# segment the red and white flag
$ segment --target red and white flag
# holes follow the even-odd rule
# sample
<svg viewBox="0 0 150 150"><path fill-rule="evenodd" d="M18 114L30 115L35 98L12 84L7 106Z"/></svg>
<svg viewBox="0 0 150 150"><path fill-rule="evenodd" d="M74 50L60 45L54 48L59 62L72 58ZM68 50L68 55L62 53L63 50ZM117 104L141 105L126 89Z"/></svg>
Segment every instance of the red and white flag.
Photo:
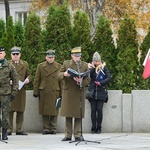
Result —
<svg viewBox="0 0 150 150"><path fill-rule="evenodd" d="M144 79L148 79L146 78L150 77L150 48L147 54L143 63L144 69L144 70L142 75Z"/></svg>

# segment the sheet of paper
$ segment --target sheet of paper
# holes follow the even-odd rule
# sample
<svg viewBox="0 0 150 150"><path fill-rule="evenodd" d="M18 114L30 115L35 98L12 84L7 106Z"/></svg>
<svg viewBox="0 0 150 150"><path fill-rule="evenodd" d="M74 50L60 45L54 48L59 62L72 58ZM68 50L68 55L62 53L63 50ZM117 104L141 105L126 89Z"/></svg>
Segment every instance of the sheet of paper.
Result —
<svg viewBox="0 0 150 150"><path fill-rule="evenodd" d="M19 86L18 88L20 91L23 86L24 84L25 83L19 80Z"/></svg>
<svg viewBox="0 0 150 150"><path fill-rule="evenodd" d="M19 80L19 85L18 89L21 90L21 89L24 85L27 78L23 81L23 82Z"/></svg>

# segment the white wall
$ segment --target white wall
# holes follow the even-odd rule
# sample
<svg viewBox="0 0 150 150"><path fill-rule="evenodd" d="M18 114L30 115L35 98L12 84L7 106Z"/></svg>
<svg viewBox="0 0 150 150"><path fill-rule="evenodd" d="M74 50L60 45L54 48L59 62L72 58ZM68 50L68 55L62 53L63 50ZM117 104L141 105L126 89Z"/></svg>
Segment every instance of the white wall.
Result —
<svg viewBox="0 0 150 150"><path fill-rule="evenodd" d="M28 11L29 7L31 2L28 0L19 0L21 1L18 0L18 2L11 1L9 2L10 10L10 14L13 18L14 23L15 21L15 13L17 12ZM3 2L1 0L0 5L0 19L4 19L5 22L5 6Z"/></svg>

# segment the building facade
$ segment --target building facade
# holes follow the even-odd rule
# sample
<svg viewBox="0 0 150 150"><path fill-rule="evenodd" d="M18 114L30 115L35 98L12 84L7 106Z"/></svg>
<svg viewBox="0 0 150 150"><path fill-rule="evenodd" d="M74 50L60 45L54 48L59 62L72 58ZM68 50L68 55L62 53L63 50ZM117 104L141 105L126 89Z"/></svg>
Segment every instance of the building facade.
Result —
<svg viewBox="0 0 150 150"><path fill-rule="evenodd" d="M15 22L19 20L23 21L22 22L22 24L24 24L27 18L27 13L29 9L31 4L31 0L9 0L10 14L13 18L14 23ZM0 19L3 19L5 22L6 20L5 17L6 19L5 7L4 0L0 0Z"/></svg>

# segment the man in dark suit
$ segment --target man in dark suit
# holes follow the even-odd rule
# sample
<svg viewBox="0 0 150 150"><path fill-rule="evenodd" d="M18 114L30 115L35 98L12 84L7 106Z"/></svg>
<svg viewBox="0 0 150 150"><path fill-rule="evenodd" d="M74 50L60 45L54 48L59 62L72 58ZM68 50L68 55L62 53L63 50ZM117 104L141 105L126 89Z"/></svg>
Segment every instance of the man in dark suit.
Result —
<svg viewBox="0 0 150 150"><path fill-rule="evenodd" d="M82 117L84 117L85 107L85 86L89 85L90 79L89 77L83 78L78 77L70 78L70 75L67 70L69 68L73 69L78 72L79 72L78 67L80 70L80 72L86 72L88 69L88 65L87 63L80 60L81 56L81 47L76 47L72 49L71 54L72 59L64 61L64 62L61 69L59 74L58 75L58 79L59 81L63 81L62 94L62 99L61 112L61 116L66 117L66 121L65 136L62 140L63 141L70 141L72 138L72 134L74 134L74 137L76 141L79 141L81 137L81 124L80 105L80 84L82 84L82 89L81 87L82 92L82 96L81 94L82 100ZM73 128L73 118L74 120L74 131L72 130Z"/></svg>
<svg viewBox="0 0 150 150"><path fill-rule="evenodd" d="M24 85L21 89L19 89L17 93L13 102L11 102L11 108L9 114L10 128L8 130L8 135L12 135L13 129L13 122L14 112L16 112L16 135L26 135L28 134L23 131L22 132L22 127L24 119L24 114L26 102L26 90ZM11 58L13 58L9 61L15 66L15 68L18 74L19 80L25 84L28 84L31 76L30 74L29 67L27 62L20 59L21 55L21 48L19 47L14 46L11 50Z"/></svg>

